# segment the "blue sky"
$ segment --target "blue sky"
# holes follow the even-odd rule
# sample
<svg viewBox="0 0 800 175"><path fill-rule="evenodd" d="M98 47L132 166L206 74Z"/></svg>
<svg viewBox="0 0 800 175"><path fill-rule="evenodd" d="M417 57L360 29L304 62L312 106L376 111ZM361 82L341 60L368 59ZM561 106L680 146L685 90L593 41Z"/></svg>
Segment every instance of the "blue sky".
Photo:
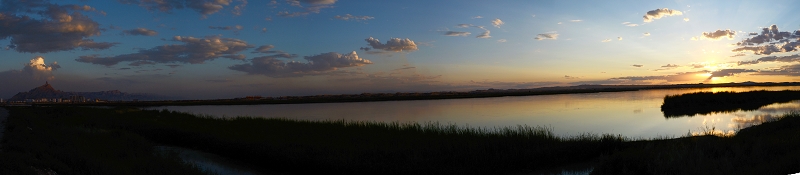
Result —
<svg viewBox="0 0 800 175"><path fill-rule="evenodd" d="M111 1L89 0L39 0L17 1L3 0L0 4L0 45L4 47L0 61L0 97L6 98L49 81L58 89L69 91L121 90L125 92L152 93L187 98L228 98L252 95L274 96L382 92L458 91L495 88L526 88L588 84L658 84L760 81L797 81L800 71L797 54L800 20L790 8L799 6L797 1L645 1L396 1L296 0L259 1L233 0L125 0Z"/></svg>

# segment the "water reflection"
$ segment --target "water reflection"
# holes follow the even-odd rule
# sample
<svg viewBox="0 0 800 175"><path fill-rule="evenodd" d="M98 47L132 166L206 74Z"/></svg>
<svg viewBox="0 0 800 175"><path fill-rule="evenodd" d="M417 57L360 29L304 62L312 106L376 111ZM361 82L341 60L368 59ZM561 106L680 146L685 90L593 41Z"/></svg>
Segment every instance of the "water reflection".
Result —
<svg viewBox="0 0 800 175"><path fill-rule="evenodd" d="M758 90L800 90L800 87L739 87L731 88L677 89L598 93L486 98L412 101L300 104L233 106L172 106L155 108L210 115L216 117L252 116L257 117L276 117L309 120L334 120L339 119L369 121L425 122L434 121L474 127L503 127L521 125L552 127L556 135L570 136L586 133L602 134L607 133L639 138L684 136L689 131L697 131L699 127L706 126L701 121L718 121L715 125L724 130L734 130L738 125L732 120L737 117L752 118L758 114L769 113L777 116L791 109L800 109L800 103L794 102L796 106L769 105L754 111L742 111L727 113L717 113L695 116L691 118L665 118L660 109L664 96L695 92L726 91L740 92Z"/></svg>

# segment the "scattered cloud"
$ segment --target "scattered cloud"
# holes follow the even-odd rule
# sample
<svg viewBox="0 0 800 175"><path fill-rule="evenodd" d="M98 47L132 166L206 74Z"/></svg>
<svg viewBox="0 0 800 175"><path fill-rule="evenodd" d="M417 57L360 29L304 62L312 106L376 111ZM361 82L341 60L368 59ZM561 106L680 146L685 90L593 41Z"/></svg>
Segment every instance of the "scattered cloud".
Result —
<svg viewBox="0 0 800 175"><path fill-rule="evenodd" d="M476 17L472 17L472 19L480 19L484 17L481 16L474 16Z"/></svg>
<svg viewBox="0 0 800 175"><path fill-rule="evenodd" d="M321 9L329 8L333 8L333 4L338 0L286 0L292 6L303 8L303 11L290 12L286 11L281 11L276 15L283 17L295 17L308 15L312 13L320 13ZM303 4L307 5L304 8Z"/></svg>
<svg viewBox="0 0 800 175"><path fill-rule="evenodd" d="M737 62L737 65L745 65L758 64L764 62L778 62L787 63L796 62L800 62L800 55L796 54L795 55L783 56L773 56L763 57L755 60L747 61L741 61Z"/></svg>
<svg viewBox="0 0 800 175"><path fill-rule="evenodd" d="M727 30L717 30L713 32L703 32L701 38L701 39L705 38L706 39L714 40L718 40L724 37L726 37L730 40L732 40L735 36L736 32L729 29L725 29Z"/></svg>
<svg viewBox="0 0 800 175"><path fill-rule="evenodd" d="M678 65L672 64L668 64L660 67L665 68L676 68L681 66Z"/></svg>
<svg viewBox="0 0 800 175"><path fill-rule="evenodd" d="M738 53L729 57L735 57L746 56L746 54L742 53Z"/></svg>
<svg viewBox="0 0 800 175"><path fill-rule="evenodd" d="M621 40L622 40L622 37L619 37L616 39Z"/></svg>
<svg viewBox="0 0 800 175"><path fill-rule="evenodd" d="M577 77L565 75L564 78L567 79L579 79L581 78Z"/></svg>
<svg viewBox="0 0 800 175"><path fill-rule="evenodd" d="M505 39L500 39L496 41L499 43L503 43L508 41Z"/></svg>
<svg viewBox="0 0 800 175"><path fill-rule="evenodd" d="M407 38L406 39L394 38L390 38L390 39L386 44L382 44L379 40L372 37L370 37L364 40L368 42L368 44L372 49L376 49L393 52L402 52L400 51L412 52L418 50L417 45L411 40Z"/></svg>
<svg viewBox="0 0 800 175"><path fill-rule="evenodd" d="M171 11L175 9L179 9L188 8L196 11L205 17L207 15L213 14L219 11L225 7L223 6L229 6L232 0L116 0L119 2L125 4L131 4L138 5L148 10L153 11L159 11L167 13L171 13ZM234 8L234 14L240 13L244 5L239 4L238 9ZM242 4L246 5L246 1Z"/></svg>
<svg viewBox="0 0 800 175"><path fill-rule="evenodd" d="M500 28L500 26L504 25L504 22L501 20L497 18L491 21L492 25L498 28Z"/></svg>
<svg viewBox="0 0 800 175"><path fill-rule="evenodd" d="M644 36L648 36L652 35L648 32L643 33Z"/></svg>
<svg viewBox="0 0 800 175"><path fill-rule="evenodd" d="M478 38L491 38L490 33L490 31L489 30L485 30L484 32L477 36L475 37Z"/></svg>
<svg viewBox="0 0 800 175"><path fill-rule="evenodd" d="M248 3L248 1L246 0L236 0L240 2L238 5L234 6L234 9L230 12L234 15L239 16L243 13L242 12Z"/></svg>
<svg viewBox="0 0 800 175"><path fill-rule="evenodd" d="M13 49L19 52L40 53L75 50L79 48L83 50L105 50L120 43L100 42L95 42L88 37L99 36L102 30L99 24L80 12L93 12L97 10L89 6L65 5L53 4L45 0L38 0L36 1L2 1L2 6L0 9L0 40L10 38L10 44L9 49ZM40 14L34 17L24 14Z"/></svg>
<svg viewBox="0 0 800 175"><path fill-rule="evenodd" d="M341 73L336 71L341 68L364 66L372 63L371 61L358 57L357 53L354 51L348 54L341 54L333 52L325 53L317 55L303 57L308 62L304 63L295 61L285 62L274 57L270 56L256 57L250 60L250 63L231 66L228 69L245 72L251 75L263 75L277 78L284 77L296 77L316 75L328 75L334 73Z"/></svg>
<svg viewBox="0 0 800 175"><path fill-rule="evenodd" d="M649 11L643 16L643 21L647 23L651 22L656 19L659 19L666 16L682 15L682 12L677 10L673 10L665 8L661 8L663 9L657 9Z"/></svg>
<svg viewBox="0 0 800 175"><path fill-rule="evenodd" d="M559 35L557 32L547 32L549 33L537 34L537 37L534 38L537 40L557 40L557 39Z"/></svg>
<svg viewBox="0 0 800 175"><path fill-rule="evenodd" d="M233 26L208 26L209 29L222 30L242 30L243 28L244 27L240 25L237 25Z"/></svg>
<svg viewBox="0 0 800 175"><path fill-rule="evenodd" d="M680 67L679 65L672 64L668 64L666 65L660 66L661 68L653 70L654 71L668 70Z"/></svg>
<svg viewBox="0 0 800 175"><path fill-rule="evenodd" d="M350 14L346 14L343 16L338 15L333 18L335 18L341 20L350 21L348 20L359 21L364 21L374 19L374 17L370 16L354 16Z"/></svg>
<svg viewBox="0 0 800 175"><path fill-rule="evenodd" d="M612 40L610 39L605 39L600 42L609 42Z"/></svg>
<svg viewBox="0 0 800 175"><path fill-rule="evenodd" d="M736 44L739 47L731 51L735 52L750 51L757 55L769 55L773 53L795 52L800 46L800 30L792 32L783 32L779 31L777 25L771 25L770 27L762 28L762 32L760 34L754 35Z"/></svg>
<svg viewBox="0 0 800 175"><path fill-rule="evenodd" d="M132 35L149 36L154 36L158 34L156 31L144 28L138 28L134 29L121 31L125 35Z"/></svg>
<svg viewBox="0 0 800 175"><path fill-rule="evenodd" d="M581 22L584 20L575 19L577 20L570 20L570 22Z"/></svg>
<svg viewBox="0 0 800 175"><path fill-rule="evenodd" d="M243 55L237 53L252 48L252 46L241 40L229 38L221 38L218 36L209 36L204 38L186 37L176 36L170 41L175 41L183 43L179 45L167 45L157 46L153 48L140 50L136 53L127 54L108 57L103 57L96 55L80 56L76 61L80 62L96 64L107 66L112 66L122 62L126 62L147 61L159 63L181 63L200 64L206 61L215 59L221 57L241 60Z"/></svg>
<svg viewBox="0 0 800 175"><path fill-rule="evenodd" d="M635 67L643 67L643 65L635 64L631 66Z"/></svg>
<svg viewBox="0 0 800 175"><path fill-rule="evenodd" d="M800 76L800 64L795 64L791 65L787 65L771 70L764 71L760 71L756 73L753 74L756 75L766 75L787 76Z"/></svg>
<svg viewBox="0 0 800 175"><path fill-rule="evenodd" d="M449 36L467 36L471 34L470 32L466 32L454 31L446 31L444 34L444 35Z"/></svg>
<svg viewBox="0 0 800 175"><path fill-rule="evenodd" d="M683 20L687 22L691 19L688 18L684 18Z"/></svg>

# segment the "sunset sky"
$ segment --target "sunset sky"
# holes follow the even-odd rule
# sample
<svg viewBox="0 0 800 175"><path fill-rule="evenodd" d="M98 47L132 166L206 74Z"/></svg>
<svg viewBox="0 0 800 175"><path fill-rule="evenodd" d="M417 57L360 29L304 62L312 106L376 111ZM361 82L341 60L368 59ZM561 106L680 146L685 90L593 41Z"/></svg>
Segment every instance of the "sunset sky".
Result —
<svg viewBox="0 0 800 175"><path fill-rule="evenodd" d="M368 0L92 0L2 0L0 10L0 98L6 98L49 82L58 90L82 92L112 90L135 93L152 93L186 99L232 98L253 95L271 96L385 92L462 91L493 88L527 88L589 84L650 84L797 81L800 74L799 37L800 17L796 14L799 1L526 1L408 0L396 1Z"/></svg>

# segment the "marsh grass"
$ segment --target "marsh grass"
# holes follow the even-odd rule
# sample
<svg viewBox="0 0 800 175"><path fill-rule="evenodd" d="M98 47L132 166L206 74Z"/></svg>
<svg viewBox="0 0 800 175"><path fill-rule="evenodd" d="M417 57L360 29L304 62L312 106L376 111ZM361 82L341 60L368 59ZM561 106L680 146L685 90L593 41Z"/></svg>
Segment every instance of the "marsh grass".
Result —
<svg viewBox="0 0 800 175"><path fill-rule="evenodd" d="M789 102L795 100L800 100L800 91L792 90L774 91L758 90L760 91L736 92L699 92L675 95L671 95L665 96L661 109L667 118L675 117L692 116L699 114L707 114L725 112L734 112L740 110L755 110L767 105L775 103Z"/></svg>
<svg viewBox="0 0 800 175"><path fill-rule="evenodd" d="M256 118L252 117L216 118L162 110L158 111L142 110L134 108L118 108L110 109L88 108L49 107L45 108L12 108L12 119L22 113L49 119L50 125L60 125L74 130L75 136L64 136L64 138L87 137L79 134L106 134L125 133L126 137L137 138L143 143L173 145L202 151L226 157L235 162L264 172L346 174L501 174L530 172L551 167L589 161L599 156L619 150L626 138L615 135L584 134L576 136L562 137L554 135L551 128L536 126L521 126L496 128L477 128L432 122L423 123L405 122L382 122L335 120L320 121L294 120L282 118ZM80 143L58 140L60 145ZM98 145L84 144L80 147L93 147Z"/></svg>

